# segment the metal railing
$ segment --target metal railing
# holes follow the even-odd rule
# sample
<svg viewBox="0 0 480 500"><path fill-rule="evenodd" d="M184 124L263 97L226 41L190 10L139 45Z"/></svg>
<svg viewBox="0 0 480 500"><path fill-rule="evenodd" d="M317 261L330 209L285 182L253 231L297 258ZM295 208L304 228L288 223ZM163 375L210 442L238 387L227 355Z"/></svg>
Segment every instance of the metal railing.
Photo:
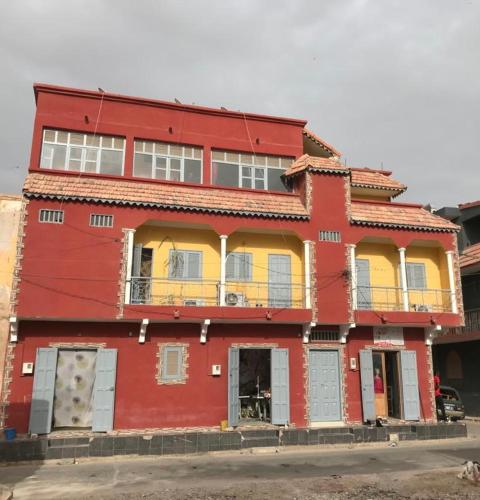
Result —
<svg viewBox="0 0 480 500"><path fill-rule="evenodd" d="M447 332L459 335L471 333L480 333L480 309L475 309L473 310L465 311L464 315L465 317L465 327L450 328Z"/></svg>
<svg viewBox="0 0 480 500"><path fill-rule="evenodd" d="M132 277L130 281L130 303L147 305L202 306L220 306L220 282L216 280L177 280L158 278ZM232 307L264 307L287 308L303 308L305 303L305 287L301 284L271 284L267 282L237 281L227 281L225 285L225 305Z"/></svg>
<svg viewBox="0 0 480 500"><path fill-rule="evenodd" d="M403 290L399 287L377 286L358 286L356 290L357 292L357 309L362 310L395 311L404 311ZM422 312L452 312L451 295L450 290L442 289L408 289L408 307L409 311Z"/></svg>

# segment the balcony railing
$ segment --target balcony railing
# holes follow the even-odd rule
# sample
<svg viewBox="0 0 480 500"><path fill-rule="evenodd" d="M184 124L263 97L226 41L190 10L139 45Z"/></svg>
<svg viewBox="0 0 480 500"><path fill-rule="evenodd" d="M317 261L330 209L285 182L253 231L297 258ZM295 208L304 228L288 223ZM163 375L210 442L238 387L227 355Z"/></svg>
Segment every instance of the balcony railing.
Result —
<svg viewBox="0 0 480 500"><path fill-rule="evenodd" d="M135 304L165 306L220 306L220 282L215 280L177 280L154 278L135 277L130 280L130 303ZM301 284L270 284L266 282L254 282L250 281L240 282L227 281L225 285L225 305L232 307L265 307L288 308L305 308L305 287Z"/></svg>
<svg viewBox="0 0 480 500"><path fill-rule="evenodd" d="M464 315L465 317L465 326L463 327L452 328L447 332L458 335L473 333L480 333L480 309L473 309L475 310L465 311Z"/></svg>
<svg viewBox="0 0 480 500"><path fill-rule="evenodd" d="M357 289L357 309L362 310L395 311L404 311L403 292L400 287L374 286L359 286ZM442 289L410 289L408 292L408 307L409 311L422 312L452 312L451 295L450 290Z"/></svg>

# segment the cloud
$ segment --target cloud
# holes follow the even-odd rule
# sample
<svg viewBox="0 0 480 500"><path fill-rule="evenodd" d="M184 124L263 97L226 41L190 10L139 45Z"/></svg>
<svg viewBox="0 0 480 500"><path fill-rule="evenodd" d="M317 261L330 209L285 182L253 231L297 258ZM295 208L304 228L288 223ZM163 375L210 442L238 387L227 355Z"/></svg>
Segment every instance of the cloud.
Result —
<svg viewBox="0 0 480 500"><path fill-rule="evenodd" d="M99 86L113 92L170 100L176 97L185 102L307 119L312 129L343 152L348 164L393 170L395 177L409 185L409 192L402 198L441 206L480 198L478 177L480 114L479 2L464 0L425 0L421 2L357 0L338 1L234 0L161 1L91 0L27 0L3 4L0 22L0 88L0 144L3 152L0 174L0 192L19 192L28 162L35 107L31 85L37 81L94 89Z"/></svg>

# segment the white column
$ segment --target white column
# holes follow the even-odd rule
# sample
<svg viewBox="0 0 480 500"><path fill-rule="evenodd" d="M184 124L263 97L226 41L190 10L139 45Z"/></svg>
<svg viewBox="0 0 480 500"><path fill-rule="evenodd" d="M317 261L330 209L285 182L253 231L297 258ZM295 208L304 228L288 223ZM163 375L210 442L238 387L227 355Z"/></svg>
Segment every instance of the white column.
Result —
<svg viewBox="0 0 480 500"><path fill-rule="evenodd" d="M132 267L134 240L135 229L124 229L125 235L126 240L127 238L127 256L125 282L125 291L124 304L130 304L131 288Z"/></svg>
<svg viewBox="0 0 480 500"><path fill-rule="evenodd" d="M304 243L304 263L305 285L305 309L311 309L311 265L311 240L306 240L302 243Z"/></svg>
<svg viewBox="0 0 480 500"><path fill-rule="evenodd" d="M456 294L456 289L454 271L453 257L454 253L453 251L446 251L447 263L448 268L449 284L450 289L451 309L452 313L458 314L458 310Z"/></svg>
<svg viewBox="0 0 480 500"><path fill-rule="evenodd" d="M403 310L407 312L409 311L409 305L408 288L407 284L406 261L405 256L406 248L398 248L400 260L400 273L401 283L403 302Z"/></svg>
<svg viewBox="0 0 480 500"><path fill-rule="evenodd" d="M220 243L221 247L220 256L220 287L219 294L220 292L219 304L221 307L226 305L225 301L226 285L226 251L227 241L228 235L220 235Z"/></svg>
<svg viewBox="0 0 480 500"><path fill-rule="evenodd" d="M356 257L355 253L356 245L354 244L348 244L349 257L349 261L351 278L352 302L352 309L355 310L357 309L357 287L356 264Z"/></svg>

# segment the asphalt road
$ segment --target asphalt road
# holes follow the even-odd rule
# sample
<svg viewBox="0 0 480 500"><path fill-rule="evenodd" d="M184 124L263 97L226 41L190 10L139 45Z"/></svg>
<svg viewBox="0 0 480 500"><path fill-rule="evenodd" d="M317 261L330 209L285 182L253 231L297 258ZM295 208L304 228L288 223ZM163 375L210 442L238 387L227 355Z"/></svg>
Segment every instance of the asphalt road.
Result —
<svg viewBox="0 0 480 500"><path fill-rule="evenodd" d="M363 475L379 477L399 477L403 473L429 473L433 471L451 470L452 479L465 460L480 460L480 438L475 438L429 442L400 443L398 447L390 448L387 443L349 447L308 447L290 448L276 453L271 450L258 450L254 453L246 452L226 452L185 457L144 457L101 459L86 459L77 464L67 461L52 461L48 463L0 467L0 484L13 491L15 499L88 498L249 498L252 493L219 496L222 488L240 492L246 484L251 488L261 483L271 488L264 493L267 499L271 490L289 481L307 485L320 478L345 478ZM324 498L317 496L302 496L301 488L296 498ZM276 494L276 498L295 498L292 496L283 496ZM280 490L286 491L283 485ZM386 498L401 498L394 496Z"/></svg>

